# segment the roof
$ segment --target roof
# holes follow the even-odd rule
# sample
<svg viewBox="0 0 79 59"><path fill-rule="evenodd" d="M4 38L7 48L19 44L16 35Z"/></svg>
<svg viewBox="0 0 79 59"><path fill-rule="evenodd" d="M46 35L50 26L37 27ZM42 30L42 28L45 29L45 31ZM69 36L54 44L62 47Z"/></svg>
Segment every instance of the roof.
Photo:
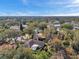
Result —
<svg viewBox="0 0 79 59"><path fill-rule="evenodd" d="M59 21L55 21L54 24L60 24L60 22Z"/></svg>
<svg viewBox="0 0 79 59"><path fill-rule="evenodd" d="M25 28L28 28L28 25L21 25Z"/></svg>
<svg viewBox="0 0 79 59"><path fill-rule="evenodd" d="M55 27L60 27L62 25L58 24L54 24Z"/></svg>
<svg viewBox="0 0 79 59"><path fill-rule="evenodd" d="M54 27L60 27L61 25L59 21L55 21L54 23Z"/></svg>
<svg viewBox="0 0 79 59"><path fill-rule="evenodd" d="M44 33L38 33L38 35L37 33L38 37L44 38L46 37L42 34Z"/></svg>
<svg viewBox="0 0 79 59"><path fill-rule="evenodd" d="M36 44L35 44L34 45L33 44L31 48L33 49L31 50L35 50L40 46Z"/></svg>
<svg viewBox="0 0 79 59"><path fill-rule="evenodd" d="M20 26L11 26L10 29L17 29L18 31L19 27Z"/></svg>
<svg viewBox="0 0 79 59"><path fill-rule="evenodd" d="M28 45L30 47L35 44L40 45L38 46L42 47L46 44L42 41L34 40L30 40L26 42L25 45L27 46Z"/></svg>

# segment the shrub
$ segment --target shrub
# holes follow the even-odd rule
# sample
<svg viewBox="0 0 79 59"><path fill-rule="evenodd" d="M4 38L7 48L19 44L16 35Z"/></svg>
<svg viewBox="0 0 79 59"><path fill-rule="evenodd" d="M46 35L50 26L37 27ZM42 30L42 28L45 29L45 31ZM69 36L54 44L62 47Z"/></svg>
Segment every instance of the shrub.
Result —
<svg viewBox="0 0 79 59"><path fill-rule="evenodd" d="M64 41L63 44L66 48L67 47L70 45L70 42L68 41Z"/></svg>
<svg viewBox="0 0 79 59"><path fill-rule="evenodd" d="M13 58L16 59L35 59L32 53L31 49L25 48L18 48L16 52L16 53Z"/></svg>
<svg viewBox="0 0 79 59"><path fill-rule="evenodd" d="M79 53L79 42L77 42L72 45L72 46L74 50L78 55Z"/></svg>
<svg viewBox="0 0 79 59"><path fill-rule="evenodd" d="M63 27L61 28L72 29L73 29L73 26L69 24L65 24L61 26Z"/></svg>
<svg viewBox="0 0 79 59"><path fill-rule="evenodd" d="M15 49L7 50L9 49L6 50L2 50L4 51L0 52L0 59L35 59L31 50L32 49L26 48L18 48L17 50Z"/></svg>
<svg viewBox="0 0 79 59"><path fill-rule="evenodd" d="M39 50L35 55L36 59L48 59L49 55L47 52L43 51L40 52Z"/></svg>

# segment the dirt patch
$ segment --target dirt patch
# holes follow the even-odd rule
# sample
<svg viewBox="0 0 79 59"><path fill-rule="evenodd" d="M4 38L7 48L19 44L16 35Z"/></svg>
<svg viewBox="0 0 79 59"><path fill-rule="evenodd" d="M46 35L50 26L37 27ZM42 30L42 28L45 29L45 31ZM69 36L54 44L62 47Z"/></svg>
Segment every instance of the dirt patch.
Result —
<svg viewBox="0 0 79 59"><path fill-rule="evenodd" d="M0 46L0 51L2 51L8 49L12 49L16 48L16 45L14 43L13 45L9 44L4 44Z"/></svg>

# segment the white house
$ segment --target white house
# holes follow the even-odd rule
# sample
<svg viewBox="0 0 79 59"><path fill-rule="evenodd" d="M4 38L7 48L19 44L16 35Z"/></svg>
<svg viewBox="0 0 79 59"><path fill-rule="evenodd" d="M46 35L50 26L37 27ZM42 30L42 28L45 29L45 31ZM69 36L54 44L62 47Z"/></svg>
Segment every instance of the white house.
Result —
<svg viewBox="0 0 79 59"><path fill-rule="evenodd" d="M20 26L14 25L16 26L11 26L10 29L16 30L20 30Z"/></svg>
<svg viewBox="0 0 79 59"><path fill-rule="evenodd" d="M22 25L26 30L28 27L28 25Z"/></svg>
<svg viewBox="0 0 79 59"><path fill-rule="evenodd" d="M57 31L59 31L61 27L61 25L59 21L56 21L53 23L55 28L56 28Z"/></svg>
<svg viewBox="0 0 79 59"><path fill-rule="evenodd" d="M9 28L15 30L20 30L20 26L16 25L12 26ZM27 29L28 27L28 25L23 25L22 24L23 28Z"/></svg>
<svg viewBox="0 0 79 59"><path fill-rule="evenodd" d="M79 30L79 24L78 23L74 23L73 26L73 30Z"/></svg>

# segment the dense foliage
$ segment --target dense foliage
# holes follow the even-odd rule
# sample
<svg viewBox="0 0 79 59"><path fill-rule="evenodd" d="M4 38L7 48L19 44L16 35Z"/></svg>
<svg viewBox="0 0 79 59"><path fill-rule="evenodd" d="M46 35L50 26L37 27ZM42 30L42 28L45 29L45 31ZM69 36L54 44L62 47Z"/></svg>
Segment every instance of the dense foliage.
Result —
<svg viewBox="0 0 79 59"><path fill-rule="evenodd" d="M69 29L73 29L73 25L67 24L63 24L62 27L63 28Z"/></svg>
<svg viewBox="0 0 79 59"><path fill-rule="evenodd" d="M1 49L3 50L0 50L0 59L50 59L52 55L53 56L60 56L61 53L64 59L65 58L64 56L68 57L69 56L74 56L79 54L79 30L73 30L73 25L69 24L64 24L67 20L67 22L70 21L68 22L74 21L78 22L79 20L78 18L72 17L67 18L69 17L64 18L66 17L58 17L60 18L56 17L26 17L28 18L24 17L13 17L9 19L14 19L12 20L1 20L0 23L0 43L2 42L4 43L0 45L0 49ZM34 51L30 48L26 48L24 45L24 43L28 41L29 40L33 39L33 36L37 37L37 35L35 34L40 33L38 34L40 39L40 40L44 42L45 44L45 46L41 49L39 49ZM12 44L16 45L16 48L6 49L8 48L3 49L2 48L6 47L2 45L7 44L8 44L12 46L9 41L11 41L12 43L11 39L12 41L12 38L16 38L20 36L23 37L25 37L24 42L20 42L16 40L15 39L15 43ZM55 28L53 23L55 20L59 20L62 25L61 24L61 28L60 31L57 31L56 28ZM13 30L9 28L12 26L16 26L14 25L20 26L20 30ZM24 28L23 25L23 24L26 25L28 25L28 28ZM29 39L26 39L27 34L26 36L27 33L29 35ZM0 19L8 19L5 17L1 18ZM9 38L10 38L8 42L6 42L8 37ZM20 23L20 21L21 20L24 22ZM53 57L52 59L54 59ZM17 20L14 20L15 19Z"/></svg>
<svg viewBox="0 0 79 59"><path fill-rule="evenodd" d="M12 49L8 50L9 49L3 50L0 54L0 59L48 59L49 55L47 52L43 51L39 52L41 51L32 52L32 50L28 48L20 48L16 49Z"/></svg>

